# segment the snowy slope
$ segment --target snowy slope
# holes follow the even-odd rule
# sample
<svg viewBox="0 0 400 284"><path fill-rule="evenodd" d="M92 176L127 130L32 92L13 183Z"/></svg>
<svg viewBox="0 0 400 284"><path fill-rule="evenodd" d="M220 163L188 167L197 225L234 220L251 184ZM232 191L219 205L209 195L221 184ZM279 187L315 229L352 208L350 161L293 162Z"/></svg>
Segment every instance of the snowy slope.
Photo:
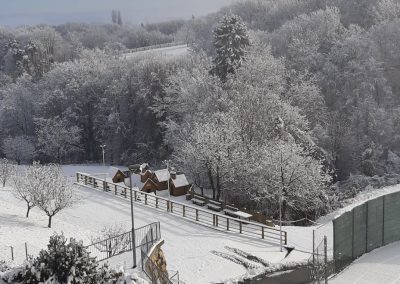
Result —
<svg viewBox="0 0 400 284"><path fill-rule="evenodd" d="M346 284L350 283L355 284L381 284L400 283L400 242L397 242L375 250L362 256L351 265L333 279L329 281L329 283L336 284Z"/></svg>

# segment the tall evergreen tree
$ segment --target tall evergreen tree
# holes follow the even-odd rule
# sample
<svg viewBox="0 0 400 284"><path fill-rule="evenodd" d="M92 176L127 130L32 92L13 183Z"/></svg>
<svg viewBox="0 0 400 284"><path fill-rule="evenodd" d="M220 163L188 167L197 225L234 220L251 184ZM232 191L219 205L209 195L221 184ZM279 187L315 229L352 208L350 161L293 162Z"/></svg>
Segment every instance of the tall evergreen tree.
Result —
<svg viewBox="0 0 400 284"><path fill-rule="evenodd" d="M216 56L214 60L214 66L212 70L212 73L218 76L224 82L229 74L234 74L236 69L241 65L245 55L245 47L251 44L250 43L247 28L244 24L239 16L232 14L226 14L214 30L214 45L216 53Z"/></svg>
<svg viewBox="0 0 400 284"><path fill-rule="evenodd" d="M117 16L117 21L118 25L120 25L121 27L122 23L122 19L120 11L118 11Z"/></svg>

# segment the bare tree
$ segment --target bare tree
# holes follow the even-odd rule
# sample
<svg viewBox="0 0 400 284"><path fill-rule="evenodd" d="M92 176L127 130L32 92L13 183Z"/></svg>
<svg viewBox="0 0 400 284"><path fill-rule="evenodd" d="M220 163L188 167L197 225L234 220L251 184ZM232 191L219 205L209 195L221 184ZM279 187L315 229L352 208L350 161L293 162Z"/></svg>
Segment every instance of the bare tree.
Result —
<svg viewBox="0 0 400 284"><path fill-rule="evenodd" d="M130 234L125 234L128 230L121 224L113 224L115 225L104 226L98 234L97 236L91 236L91 240L95 245L98 250L102 252L107 252L109 257L113 256L125 251L129 250L131 243Z"/></svg>
<svg viewBox="0 0 400 284"><path fill-rule="evenodd" d="M29 217L29 213L32 208L36 206L34 204L32 191L26 179L26 176L18 176L20 177L15 177L14 182L14 189L13 193L16 198L25 202L26 202L27 207L26 216L27 219Z"/></svg>
<svg viewBox="0 0 400 284"><path fill-rule="evenodd" d="M61 211L66 208L72 207L76 200L73 191L73 185L70 184L67 179L63 174L61 169L58 165L52 164L40 166L39 164L33 165L41 168L41 174L39 178L41 181L41 185L37 189L33 191L33 196L34 204L46 214L49 218L48 223L48 227L51 229L52 219L55 215Z"/></svg>
<svg viewBox="0 0 400 284"><path fill-rule="evenodd" d="M5 187L7 180L14 174L16 170L16 166L14 162L5 158L1 159L0 160L0 181L3 185L3 187Z"/></svg>

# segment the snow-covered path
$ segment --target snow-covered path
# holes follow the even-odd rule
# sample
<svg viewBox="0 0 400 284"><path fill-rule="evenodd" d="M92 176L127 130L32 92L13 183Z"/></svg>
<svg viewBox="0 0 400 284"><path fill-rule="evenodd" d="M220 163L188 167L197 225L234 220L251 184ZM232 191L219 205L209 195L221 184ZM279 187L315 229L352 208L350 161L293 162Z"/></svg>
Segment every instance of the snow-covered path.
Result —
<svg viewBox="0 0 400 284"><path fill-rule="evenodd" d="M362 256L351 265L333 279L329 281L329 283L336 284L346 284L350 283L355 284L391 284L400 283L400 242L397 242L375 250Z"/></svg>

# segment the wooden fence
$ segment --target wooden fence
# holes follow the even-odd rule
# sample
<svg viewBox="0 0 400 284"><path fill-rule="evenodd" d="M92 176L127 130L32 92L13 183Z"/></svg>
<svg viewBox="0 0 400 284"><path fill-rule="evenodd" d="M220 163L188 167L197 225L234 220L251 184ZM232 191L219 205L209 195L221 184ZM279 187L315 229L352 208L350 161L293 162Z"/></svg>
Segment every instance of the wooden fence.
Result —
<svg viewBox="0 0 400 284"><path fill-rule="evenodd" d="M216 229L237 233L247 236L261 239L276 243L279 243L281 234L283 244L287 245L287 232L282 230L266 226L262 224L227 216L220 213L212 212L208 210L175 201L149 193L142 192L137 188L133 188L133 200L138 203L164 211L168 212L194 222L212 227ZM104 179L94 177L87 174L78 172L76 175L77 183L88 186L126 198L129 198L129 187L123 185L105 181Z"/></svg>

